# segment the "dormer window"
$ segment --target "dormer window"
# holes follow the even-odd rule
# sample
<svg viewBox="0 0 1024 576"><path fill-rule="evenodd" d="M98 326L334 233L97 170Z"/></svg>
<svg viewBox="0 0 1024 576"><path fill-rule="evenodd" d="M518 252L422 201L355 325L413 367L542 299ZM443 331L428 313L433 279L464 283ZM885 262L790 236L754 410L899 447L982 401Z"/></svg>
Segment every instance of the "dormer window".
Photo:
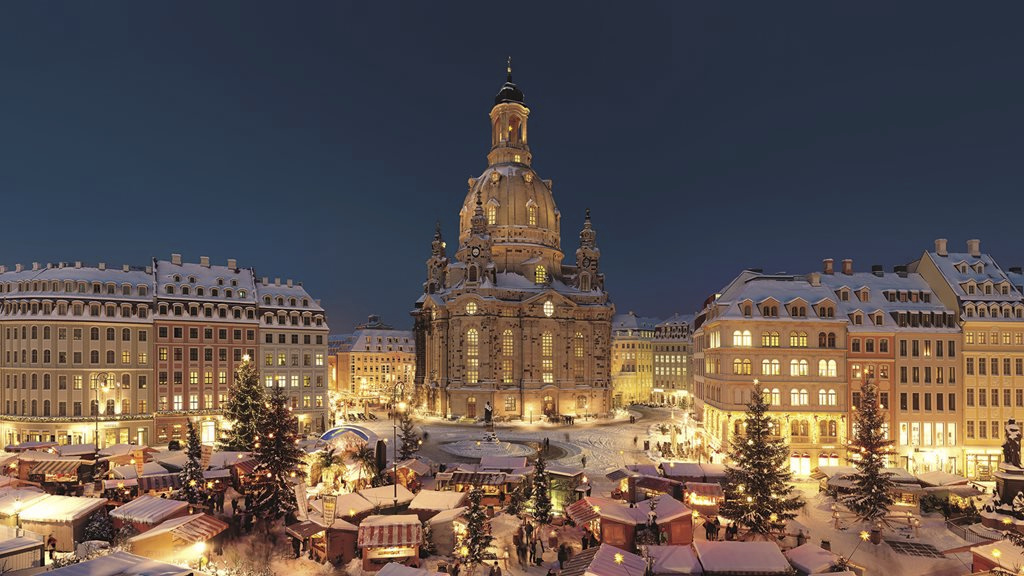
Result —
<svg viewBox="0 0 1024 576"><path fill-rule="evenodd" d="M979 274L980 274L984 273L984 263L979 261L973 267L974 271Z"/></svg>
<svg viewBox="0 0 1024 576"><path fill-rule="evenodd" d="M188 282L191 283L196 283L196 279L193 275L188 278Z"/></svg>
<svg viewBox="0 0 1024 576"><path fill-rule="evenodd" d="M174 275L173 277L173 281L176 283L180 282L181 280L181 279L180 275Z"/></svg>
<svg viewBox="0 0 1024 576"><path fill-rule="evenodd" d="M975 287L973 284L967 286L967 295L971 295L975 294Z"/></svg>
<svg viewBox="0 0 1024 576"><path fill-rule="evenodd" d="M957 271L962 274L966 274L967 272L967 268L968 268L966 263L960 263L956 265L956 267Z"/></svg>
<svg viewBox="0 0 1024 576"><path fill-rule="evenodd" d="M988 284L987 283L984 287L985 293L987 295L991 295L992 293L992 285Z"/></svg>

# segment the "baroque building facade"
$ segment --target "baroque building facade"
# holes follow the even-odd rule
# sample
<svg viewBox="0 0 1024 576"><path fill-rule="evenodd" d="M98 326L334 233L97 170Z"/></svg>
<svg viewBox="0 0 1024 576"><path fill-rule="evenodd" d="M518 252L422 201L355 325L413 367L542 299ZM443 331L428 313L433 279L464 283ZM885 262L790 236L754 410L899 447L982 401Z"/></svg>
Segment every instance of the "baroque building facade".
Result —
<svg viewBox="0 0 1024 576"><path fill-rule="evenodd" d="M316 432L326 425L326 352L327 326L323 310L298 283L257 281L251 268L240 268L233 259L225 266L214 265L204 256L199 263L184 263L176 253L170 260L155 260L148 266L85 266L80 262L0 268L0 348L0 373L3 413L0 417L0 436L8 445L26 441L50 441L64 444L93 443L103 446L119 443L154 445L184 439L184 422L190 418L200 429L204 442L213 442L224 424L219 416L229 395L235 369L247 354L270 380L266 384L284 386L299 417L300 432ZM261 358L273 353L274 367L264 366Z"/></svg>
<svg viewBox="0 0 1024 576"><path fill-rule="evenodd" d="M554 201L551 180L542 180L533 168L527 129L529 114L522 91L512 82L511 68L490 112L491 144L486 171L468 181L468 191L460 209L459 246L450 260L439 227L434 236L423 293L412 312L416 342L415 401L421 410L448 417L482 418L489 403L496 418L533 420L548 415L597 415L609 412L611 321L615 309L605 290L596 235L587 210L573 264L564 264L561 243L561 214Z"/></svg>
<svg viewBox="0 0 1024 576"><path fill-rule="evenodd" d="M676 314L668 319L657 324L654 329L653 350L653 380L652 399L656 402L688 407L692 404L691 355L691 329L693 317Z"/></svg>
<svg viewBox="0 0 1024 576"><path fill-rule="evenodd" d="M342 405L336 408L342 414L348 413L348 407L354 407L358 404L364 407L370 404L386 404L391 402L395 385L400 385L407 395L411 395L415 370L415 352L413 331L399 330L381 323L376 316L371 316L370 321L357 327L353 333L333 337L329 360L330 372L330 390L337 394Z"/></svg>

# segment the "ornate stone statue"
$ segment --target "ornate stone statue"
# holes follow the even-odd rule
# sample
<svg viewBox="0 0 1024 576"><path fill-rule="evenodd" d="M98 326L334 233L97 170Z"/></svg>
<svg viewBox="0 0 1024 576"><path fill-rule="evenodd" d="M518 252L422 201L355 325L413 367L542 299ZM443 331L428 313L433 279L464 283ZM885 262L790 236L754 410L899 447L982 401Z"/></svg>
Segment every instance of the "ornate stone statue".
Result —
<svg viewBox="0 0 1024 576"><path fill-rule="evenodd" d="M485 423L490 424L492 421L493 409L489 401L485 403L484 415L484 419ZM1018 464L1019 462L1019 455L1018 456ZM1019 454L1019 448L1017 453Z"/></svg>
<svg viewBox="0 0 1024 576"><path fill-rule="evenodd" d="M1014 419L1010 418L1006 423L1004 430L1004 434L1005 440L1002 446L1003 450L1003 461L1019 468L1021 465L1021 437L1022 433L1020 424L1016 423Z"/></svg>

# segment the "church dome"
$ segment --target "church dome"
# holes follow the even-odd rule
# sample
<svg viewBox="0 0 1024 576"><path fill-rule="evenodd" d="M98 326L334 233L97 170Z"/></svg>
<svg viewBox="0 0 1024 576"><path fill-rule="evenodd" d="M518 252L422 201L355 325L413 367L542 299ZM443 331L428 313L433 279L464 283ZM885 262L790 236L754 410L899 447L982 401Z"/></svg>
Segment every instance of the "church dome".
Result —
<svg viewBox="0 0 1024 576"><path fill-rule="evenodd" d="M487 168L478 178L470 179L469 188L460 213L460 240L464 241L469 236L478 192L488 223L488 231L494 244L511 243L521 243L538 245L560 250L560 216L553 197L550 181L542 181L531 167L519 164L499 164Z"/></svg>
<svg viewBox="0 0 1024 576"><path fill-rule="evenodd" d="M498 94L495 97L495 105L507 102L516 102L521 104L525 102L523 93L511 80L511 75L509 75L508 80L502 87Z"/></svg>

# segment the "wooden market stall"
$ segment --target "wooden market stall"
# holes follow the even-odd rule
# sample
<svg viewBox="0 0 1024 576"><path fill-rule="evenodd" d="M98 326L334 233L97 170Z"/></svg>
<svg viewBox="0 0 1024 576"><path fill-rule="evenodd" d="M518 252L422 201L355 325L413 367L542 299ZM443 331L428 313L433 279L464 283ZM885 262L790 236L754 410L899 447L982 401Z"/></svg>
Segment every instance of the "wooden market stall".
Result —
<svg viewBox="0 0 1024 576"><path fill-rule="evenodd" d="M45 566L44 536L32 534L14 527L0 526L0 566L4 571L9 572L41 567Z"/></svg>
<svg viewBox="0 0 1024 576"><path fill-rule="evenodd" d="M651 576L702 575L703 571L692 547L688 546L671 546L653 545L646 548L651 561Z"/></svg>
<svg viewBox="0 0 1024 576"><path fill-rule="evenodd" d="M139 493L142 494L159 495L160 494L170 494L181 487L181 478L179 474L175 473L162 474L147 476L137 478Z"/></svg>
<svg viewBox="0 0 1024 576"><path fill-rule="evenodd" d="M792 576L795 571L782 553L777 543L770 541L714 541L698 540L693 542L693 548L705 574L726 575L742 575L755 574L763 576Z"/></svg>
<svg viewBox="0 0 1024 576"><path fill-rule="evenodd" d="M192 576L200 573L191 568L161 562L122 551L117 551L110 554L93 559L84 561L47 572L47 576L173 576Z"/></svg>
<svg viewBox="0 0 1024 576"><path fill-rule="evenodd" d="M440 490L467 492L475 487L479 487L483 493L482 506L503 506L508 494L514 490L523 477L519 475L511 475L501 472L473 471L456 471L436 474L436 486Z"/></svg>
<svg viewBox="0 0 1024 576"><path fill-rule="evenodd" d="M0 524L8 526L15 526L16 522L15 515L19 513L35 502L47 497L49 495L39 488L32 486L27 486L19 488L9 487L0 489Z"/></svg>
<svg viewBox="0 0 1024 576"><path fill-rule="evenodd" d="M725 501L724 491L721 485L717 483L691 482L685 482L685 502L692 509L697 511L705 516L714 516L718 514L718 510L721 503Z"/></svg>
<svg viewBox="0 0 1024 576"><path fill-rule="evenodd" d="M421 490L413 499L409 505L408 512L417 515L421 521L427 521L439 513L461 507L465 505L467 498L467 494L460 492L441 491L429 490Z"/></svg>
<svg viewBox="0 0 1024 576"><path fill-rule="evenodd" d="M636 535L639 529L649 522L650 508L650 501L639 502L633 507L615 500L597 497L586 497L568 507L566 511L567 516L579 526L585 526L600 536L601 542L629 551L636 551ZM686 545L693 542L693 522L692 511L681 502L666 495L656 497L656 523L665 539L665 543L671 545Z"/></svg>
<svg viewBox="0 0 1024 576"><path fill-rule="evenodd" d="M417 459L411 458L396 464L399 484L413 491L418 490L422 485L422 478L430 475L431 469L429 465ZM389 477L393 475L394 469L389 469Z"/></svg>
<svg viewBox="0 0 1024 576"><path fill-rule="evenodd" d="M189 506L188 502L147 495L143 495L109 512L115 528L120 529L126 525L131 525L139 533L143 533L157 526L167 520L187 515Z"/></svg>
<svg viewBox="0 0 1024 576"><path fill-rule="evenodd" d="M464 527L462 519L468 507L464 506L440 512L427 521L431 531L431 538L437 550L437 554L443 556L453 556L459 533Z"/></svg>
<svg viewBox="0 0 1024 576"><path fill-rule="evenodd" d="M163 522L149 530L128 540L133 552L144 556L169 560L192 560L197 552L200 544L207 545L228 528L228 523L208 514L201 513L172 518Z"/></svg>
<svg viewBox="0 0 1024 576"><path fill-rule="evenodd" d="M599 546L586 549L579 552L566 562L559 576L643 576L646 572L646 563L644 558L614 546L605 544Z"/></svg>
<svg viewBox="0 0 1024 576"><path fill-rule="evenodd" d="M401 485L390 485L374 488L369 488L358 491L357 494L368 501L372 505L376 511L386 511L391 513L395 513L406 509L414 497L413 493Z"/></svg>
<svg viewBox="0 0 1024 576"><path fill-rule="evenodd" d="M376 515L365 518L358 528L358 545L361 551L363 560L363 571L377 571L389 562L397 562L407 566L420 567L419 550L422 543L422 530L419 518L414 515Z"/></svg>
<svg viewBox="0 0 1024 576"><path fill-rule="evenodd" d="M20 522L24 529L41 534L54 536L57 542L57 550L63 552L72 551L75 543L84 540L84 529L91 516L98 511L103 511L107 503L105 498L92 498L51 495L35 501L20 511Z"/></svg>
<svg viewBox="0 0 1024 576"><path fill-rule="evenodd" d="M345 565L358 556L357 540L358 526L339 518L334 519L330 526L326 526L326 521L322 516L311 514L309 520L293 524L286 528L286 533L293 538L297 538L305 542L311 551L311 558L315 561L322 563L329 562L337 567Z"/></svg>

